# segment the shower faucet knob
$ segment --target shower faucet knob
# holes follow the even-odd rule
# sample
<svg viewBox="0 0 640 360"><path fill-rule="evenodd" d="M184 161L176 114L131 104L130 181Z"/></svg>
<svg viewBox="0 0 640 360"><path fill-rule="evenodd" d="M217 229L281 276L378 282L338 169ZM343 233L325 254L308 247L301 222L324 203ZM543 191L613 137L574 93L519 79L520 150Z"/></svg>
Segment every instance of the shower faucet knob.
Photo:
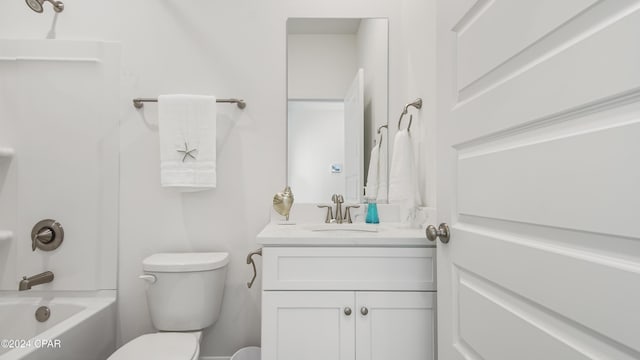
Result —
<svg viewBox="0 0 640 360"><path fill-rule="evenodd" d="M34 241L36 240L41 242L44 243L50 243L54 238L54 234L51 228L47 227L39 230L35 237Z"/></svg>
<svg viewBox="0 0 640 360"><path fill-rule="evenodd" d="M63 241L64 237L64 231L62 225L56 221L51 219L46 219L37 223L33 228L31 233L32 245L32 252L37 248L44 251L52 251L59 247Z"/></svg>

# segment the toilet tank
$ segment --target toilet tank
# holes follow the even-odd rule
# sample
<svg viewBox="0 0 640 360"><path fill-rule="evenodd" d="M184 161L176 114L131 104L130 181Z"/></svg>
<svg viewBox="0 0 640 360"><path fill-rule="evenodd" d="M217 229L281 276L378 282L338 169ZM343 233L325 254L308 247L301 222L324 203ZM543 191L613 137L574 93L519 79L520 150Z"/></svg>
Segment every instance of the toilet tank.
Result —
<svg viewBox="0 0 640 360"><path fill-rule="evenodd" d="M212 325L218 318L222 302L229 254L221 252L211 252L209 253L163 253L155 254L143 260L143 268L145 275L140 277L147 280L148 284L146 295L150 314L154 327L161 331L195 331L204 329Z"/></svg>

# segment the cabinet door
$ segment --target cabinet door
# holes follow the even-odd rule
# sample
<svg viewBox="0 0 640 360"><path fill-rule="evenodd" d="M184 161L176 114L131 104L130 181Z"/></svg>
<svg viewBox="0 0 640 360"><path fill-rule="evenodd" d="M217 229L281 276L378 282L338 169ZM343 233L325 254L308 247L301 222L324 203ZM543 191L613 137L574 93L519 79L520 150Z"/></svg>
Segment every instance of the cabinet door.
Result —
<svg viewBox="0 0 640 360"><path fill-rule="evenodd" d="M357 292L356 297L356 308L354 312L357 318L356 325L356 360L385 360L392 359L415 360L429 360L434 359L434 337L435 331L434 292Z"/></svg>
<svg viewBox="0 0 640 360"><path fill-rule="evenodd" d="M262 360L355 360L355 320L357 312L352 308L355 301L353 292L264 291L263 295L262 318ZM352 312L345 311L348 307Z"/></svg>

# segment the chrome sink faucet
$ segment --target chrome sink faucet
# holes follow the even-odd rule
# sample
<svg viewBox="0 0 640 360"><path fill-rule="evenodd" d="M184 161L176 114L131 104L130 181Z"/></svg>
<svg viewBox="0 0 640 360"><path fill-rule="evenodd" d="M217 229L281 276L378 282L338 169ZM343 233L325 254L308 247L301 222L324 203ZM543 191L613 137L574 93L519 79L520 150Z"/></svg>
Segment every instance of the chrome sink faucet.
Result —
<svg viewBox="0 0 640 360"><path fill-rule="evenodd" d="M346 206L344 215L343 217L342 204L344 203L344 199L342 195L337 194L333 194L331 199L335 205L335 218L332 207L329 205L317 205L318 208L326 208L327 210L325 219L325 223L335 223L340 224L347 223L352 224L352 219L350 209L353 208L359 208L359 205L354 205Z"/></svg>
<svg viewBox="0 0 640 360"><path fill-rule="evenodd" d="M335 221L335 217L334 219L333 214L332 207L329 205L317 205L318 208L326 208L327 210L325 219L325 223L329 224L330 223L334 223Z"/></svg>
<svg viewBox="0 0 640 360"><path fill-rule="evenodd" d="M338 224L342 224L344 219L343 220L342 211L342 204L344 203L344 199L342 195L337 194L333 194L331 199L335 205L335 220Z"/></svg>
<svg viewBox="0 0 640 360"><path fill-rule="evenodd" d="M52 282L54 278L54 274L50 271L46 271L44 272L30 277L24 276L19 285L19 291L30 290L32 286L38 285L46 283Z"/></svg>

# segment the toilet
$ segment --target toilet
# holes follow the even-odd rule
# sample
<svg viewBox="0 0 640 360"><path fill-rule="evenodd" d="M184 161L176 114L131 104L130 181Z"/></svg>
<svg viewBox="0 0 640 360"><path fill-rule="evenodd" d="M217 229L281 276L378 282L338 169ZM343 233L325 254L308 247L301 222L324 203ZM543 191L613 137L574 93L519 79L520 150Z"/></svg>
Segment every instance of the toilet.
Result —
<svg viewBox="0 0 640 360"><path fill-rule="evenodd" d="M199 359L201 331L215 323L220 313L229 254L222 252L210 252L208 253L160 253L149 256L143 260L144 275L139 276L148 283L146 292L149 311L153 325L160 332L140 336L127 343L111 355L107 360L136 360L143 359L166 360L195 360Z"/></svg>

